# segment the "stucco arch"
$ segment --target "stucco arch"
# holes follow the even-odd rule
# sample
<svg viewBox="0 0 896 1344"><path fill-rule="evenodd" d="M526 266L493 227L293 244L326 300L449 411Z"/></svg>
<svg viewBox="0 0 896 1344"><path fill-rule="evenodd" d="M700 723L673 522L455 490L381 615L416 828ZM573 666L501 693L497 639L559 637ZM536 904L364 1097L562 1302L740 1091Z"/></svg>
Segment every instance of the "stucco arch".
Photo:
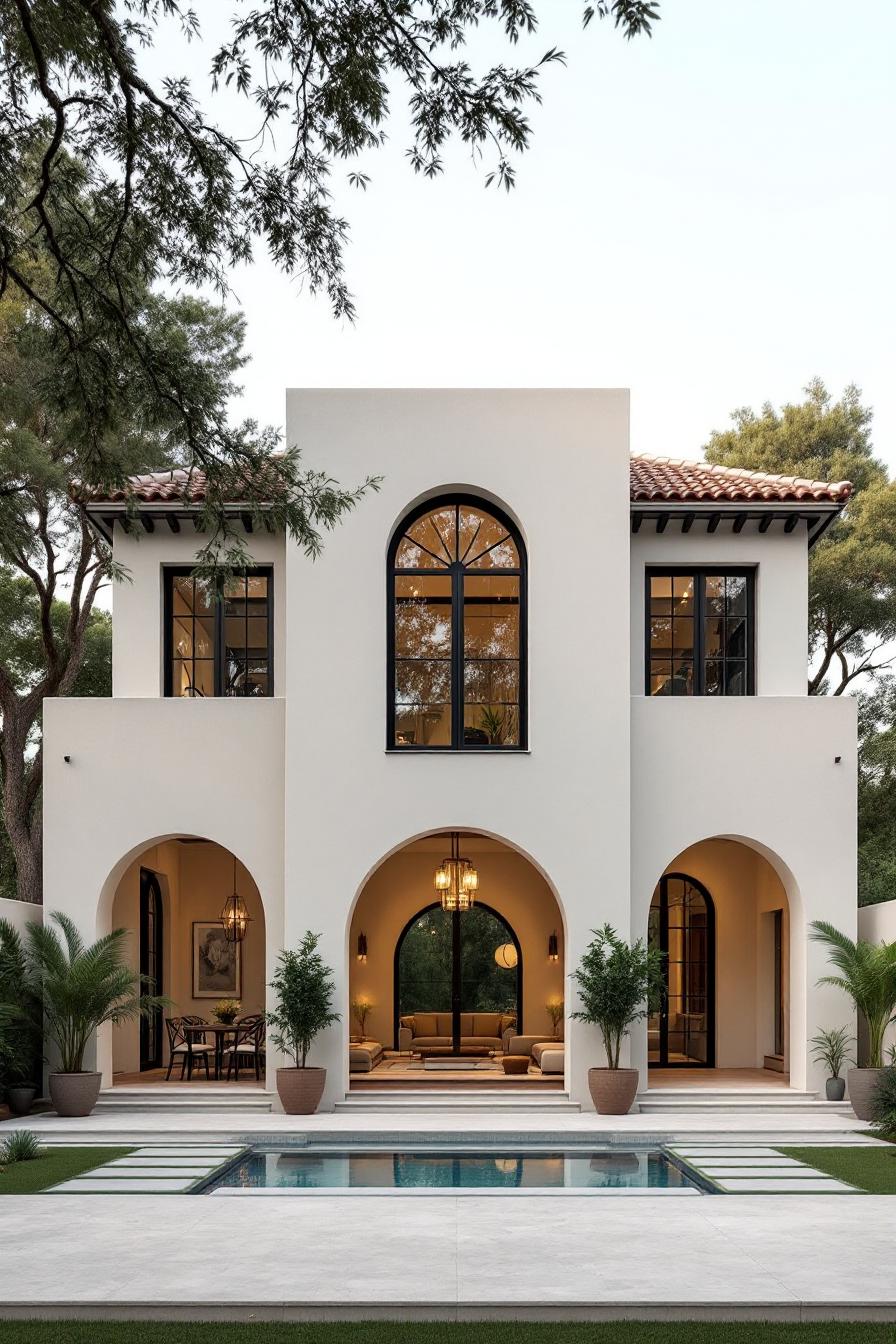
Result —
<svg viewBox="0 0 896 1344"><path fill-rule="evenodd" d="M727 878L728 866L720 842L738 847L759 857L777 881L773 889L768 886L768 877L762 878L763 868L751 869L758 887L750 889L751 901L764 881L767 890L779 890L783 893L789 953L785 966L785 1055L792 1086L805 1087L807 1063L806 1050L807 997L808 993L806 958L806 921L805 902L794 869L776 849L743 832L727 831L708 834L696 834L682 842L648 880L639 883L632 893L632 924L634 936L645 936L652 898L660 877L671 871L685 871L699 881L706 881L706 871L700 867L701 850L706 856L715 851L714 867ZM754 926L752 945L744 945L744 959L751 955L755 958L753 979L749 986L753 999L748 998L746 984L740 989L744 997L741 1020L755 1026L757 1036L761 1034L761 1014L767 1011L760 982L764 964L759 934ZM720 941L716 955L716 997L714 1006L719 1010L717 1046L720 1067L762 1067L762 1055L772 1053L770 1047L762 1047L750 1065L726 1059L726 1045L721 1006L726 988L733 994ZM721 893L710 880L709 889L714 902ZM734 887L729 889L729 910L740 902L731 900L731 892L739 889L734 878ZM646 1042L639 1042L645 1065L647 1056ZM742 860L731 864L734 871Z"/></svg>

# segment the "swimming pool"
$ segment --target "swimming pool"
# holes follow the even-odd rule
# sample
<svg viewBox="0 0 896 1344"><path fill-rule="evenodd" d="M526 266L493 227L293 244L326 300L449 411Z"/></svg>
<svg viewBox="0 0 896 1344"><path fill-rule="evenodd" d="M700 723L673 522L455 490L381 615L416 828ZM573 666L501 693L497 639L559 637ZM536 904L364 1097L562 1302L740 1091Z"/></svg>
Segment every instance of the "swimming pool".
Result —
<svg viewBox="0 0 896 1344"><path fill-rule="evenodd" d="M454 1193L466 1191L485 1193L588 1191L610 1193L703 1193L700 1183L661 1150L533 1149L420 1148L414 1149L252 1149L204 1188L204 1193L303 1192L335 1191L356 1193L397 1192Z"/></svg>

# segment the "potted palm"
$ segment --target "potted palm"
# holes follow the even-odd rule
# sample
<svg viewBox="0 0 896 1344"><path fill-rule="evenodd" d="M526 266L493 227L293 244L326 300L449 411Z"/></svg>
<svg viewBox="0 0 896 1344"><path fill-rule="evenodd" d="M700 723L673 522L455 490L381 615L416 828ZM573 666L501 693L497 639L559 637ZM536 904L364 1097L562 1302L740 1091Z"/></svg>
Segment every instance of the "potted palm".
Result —
<svg viewBox="0 0 896 1344"><path fill-rule="evenodd" d="M98 1028L106 1023L116 1024L154 1011L168 1002L162 997L142 994L141 976L126 963L126 946L130 933L124 928L115 929L91 945L85 945L73 921L64 913L54 912L46 924L30 923L26 928L24 944L26 985L31 1012L42 1011L45 1039L54 1046L59 1058L59 1069L48 1076L50 1096L58 1116L87 1116L95 1105L99 1094L101 1074L84 1068L84 1057L88 1044Z"/></svg>
<svg viewBox="0 0 896 1344"><path fill-rule="evenodd" d="M840 1075L840 1070L851 1057L847 1052L852 1038L849 1034L848 1027L844 1027L828 1030L821 1030L811 1039L810 1044L813 1048L812 1058L815 1062L823 1064L828 1070L825 1086L826 1100L831 1101L842 1101L845 1095L846 1081Z"/></svg>
<svg viewBox="0 0 896 1344"><path fill-rule="evenodd" d="M276 1069L277 1093L286 1114L309 1114L315 1111L323 1094L326 1078L326 1069L307 1065L307 1057L313 1040L319 1033L340 1020L340 1015L332 1011L333 980L331 971L317 951L320 936L307 931L297 951L287 950L281 952L271 987L276 992L276 1010L267 1014L271 1041L277 1049L294 1060L294 1065Z"/></svg>
<svg viewBox="0 0 896 1344"><path fill-rule="evenodd" d="M872 1119L872 1098L883 1071L883 1045L886 1028L896 1013L896 943L874 943L861 939L855 942L826 921L816 921L811 926L811 937L825 946L831 962L839 974L823 977L818 983L836 986L846 992L865 1019L868 1030L868 1063L866 1067L854 1067L847 1072L850 1101L857 1118L867 1121Z"/></svg>
<svg viewBox="0 0 896 1344"><path fill-rule="evenodd" d="M627 1114L637 1093L639 1077L638 1069L621 1068L619 1063L622 1041L630 1026L658 1006L663 993L663 953L639 940L633 945L622 939L607 923L601 930L593 930L594 936L572 977L576 983L581 1004L580 1009L572 1013L573 1018L599 1027L608 1065L589 1068L589 1089L597 1111L602 1114Z"/></svg>

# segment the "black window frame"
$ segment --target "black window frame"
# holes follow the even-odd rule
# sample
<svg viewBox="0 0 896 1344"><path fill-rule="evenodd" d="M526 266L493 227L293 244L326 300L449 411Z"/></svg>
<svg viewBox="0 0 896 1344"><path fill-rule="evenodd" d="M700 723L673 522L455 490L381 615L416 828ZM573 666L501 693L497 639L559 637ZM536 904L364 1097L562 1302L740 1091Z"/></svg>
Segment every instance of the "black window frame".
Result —
<svg viewBox="0 0 896 1344"><path fill-rule="evenodd" d="M214 695L210 697L176 697L173 692L173 648L172 635L174 578L193 576L194 566L166 566L162 568L163 586L163 655L164 661L163 678L164 698L264 699L274 697L274 614L273 565L250 565L234 571L235 577L265 577L267 581L267 638L268 688L263 696L226 694L224 688L225 642L225 599L218 597L214 605L214 644L213 665Z"/></svg>
<svg viewBox="0 0 896 1344"><path fill-rule="evenodd" d="M483 497L467 493L448 493L427 500L404 515L393 532L387 555L387 691L386 750L399 755L426 752L507 753L528 751L528 625L527 568L526 550L519 528L504 510ZM396 668L395 627L395 577L415 576L450 576L452 584L451 607L452 640L451 653L451 742L446 744L417 743L398 746L395 742L395 698ZM518 742L510 744L464 743L464 595L463 580L465 574L486 577L490 575L519 578L519 697L518 702L519 724ZM489 515L504 527L516 547L520 564L516 567L472 571L460 562L441 567L396 569L397 550L408 529L427 514L449 506L475 508Z"/></svg>
<svg viewBox="0 0 896 1344"><path fill-rule="evenodd" d="M738 577L746 580L746 689L743 695L730 697L740 699L756 696L755 648L756 642L756 601L755 597L757 565L708 564L702 563L698 565L678 564L671 565L653 564L645 567L644 599L644 694L650 698L729 698L725 690L719 695L708 695L705 689L704 614L705 581L707 577ZM694 690L688 696L674 697L654 697L651 693L651 579L659 577L693 577L695 582L694 601L695 622L694 635Z"/></svg>

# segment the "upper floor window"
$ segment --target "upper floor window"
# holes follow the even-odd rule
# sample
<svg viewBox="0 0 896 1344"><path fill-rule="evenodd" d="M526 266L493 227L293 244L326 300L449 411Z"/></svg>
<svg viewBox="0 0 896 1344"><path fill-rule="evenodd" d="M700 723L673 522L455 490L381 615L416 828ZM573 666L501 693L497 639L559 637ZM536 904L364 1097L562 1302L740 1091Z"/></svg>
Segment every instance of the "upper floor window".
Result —
<svg viewBox="0 0 896 1344"><path fill-rule="evenodd" d="M406 749L517 749L525 746L525 648L526 586L525 556L521 537L509 519L492 506L471 497L459 496L429 502L409 515L397 529L389 551L389 660L388 747Z"/></svg>
<svg viewBox="0 0 896 1344"><path fill-rule="evenodd" d="M754 570L748 569L679 567L647 571L647 616L646 693L650 695L754 695Z"/></svg>
<svg viewBox="0 0 896 1344"><path fill-rule="evenodd" d="M206 583L193 577L189 569L165 569L165 695L174 697L265 696L273 694L272 657L272 572L270 568L248 568L228 582L219 598Z"/></svg>

